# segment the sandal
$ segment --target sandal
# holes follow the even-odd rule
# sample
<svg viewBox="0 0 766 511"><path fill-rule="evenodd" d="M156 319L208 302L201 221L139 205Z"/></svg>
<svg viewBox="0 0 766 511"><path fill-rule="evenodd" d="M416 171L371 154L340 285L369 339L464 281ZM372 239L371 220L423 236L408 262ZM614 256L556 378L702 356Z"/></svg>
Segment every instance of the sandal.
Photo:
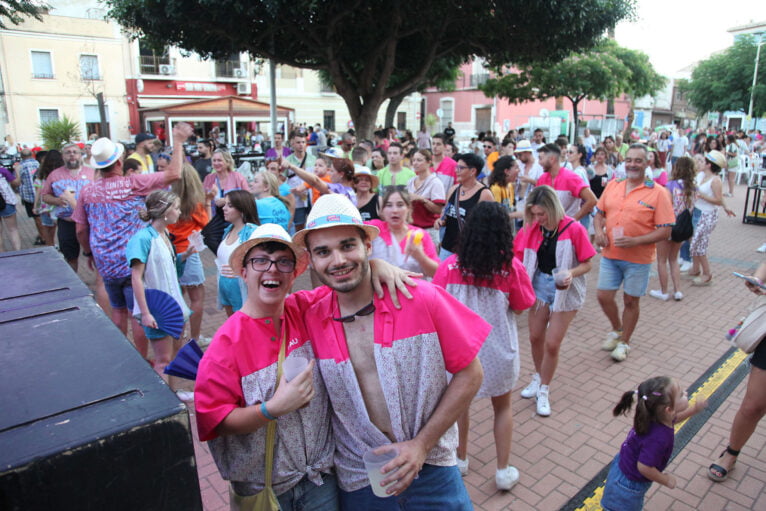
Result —
<svg viewBox="0 0 766 511"><path fill-rule="evenodd" d="M707 474L709 479L715 482L722 482L726 480L730 471L734 470L734 465L728 470L719 465L714 463L710 465ZM740 452L739 450L734 450L730 447L728 445L724 452L723 451L719 457L720 460L723 456L727 453L734 457L736 463L736 458Z"/></svg>
<svg viewBox="0 0 766 511"><path fill-rule="evenodd" d="M703 287L712 285L712 274L708 279L704 280L703 280L702 276L698 276L694 278L692 282L692 286Z"/></svg>

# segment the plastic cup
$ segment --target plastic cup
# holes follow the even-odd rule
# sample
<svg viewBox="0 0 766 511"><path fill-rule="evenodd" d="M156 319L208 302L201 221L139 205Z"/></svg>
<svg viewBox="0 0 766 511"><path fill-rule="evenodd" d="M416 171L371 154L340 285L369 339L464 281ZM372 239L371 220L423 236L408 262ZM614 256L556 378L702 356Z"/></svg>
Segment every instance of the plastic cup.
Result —
<svg viewBox="0 0 766 511"><path fill-rule="evenodd" d="M562 290L568 288L564 284L564 282L569 275L569 271L561 268L555 268L552 270L552 274L555 283L556 289Z"/></svg>
<svg viewBox="0 0 766 511"><path fill-rule="evenodd" d="M380 484L390 473L384 475L381 471L382 467L398 456L398 449L392 447L381 454L374 454L373 450L368 451L363 455L363 459L368 475L373 493L378 497L384 498L392 496L386 493L387 487L395 483L393 481L385 487Z"/></svg>
<svg viewBox="0 0 766 511"><path fill-rule="evenodd" d="M308 366L309 362L306 358L296 356L285 359L282 365L283 370L287 383L293 379L301 373Z"/></svg>
<svg viewBox="0 0 766 511"><path fill-rule="evenodd" d="M204 236L199 231L195 231L188 236L188 240L194 247L198 253L203 251L207 247L204 243Z"/></svg>
<svg viewBox="0 0 766 511"><path fill-rule="evenodd" d="M613 228L613 240L624 237L624 227L620 226Z"/></svg>

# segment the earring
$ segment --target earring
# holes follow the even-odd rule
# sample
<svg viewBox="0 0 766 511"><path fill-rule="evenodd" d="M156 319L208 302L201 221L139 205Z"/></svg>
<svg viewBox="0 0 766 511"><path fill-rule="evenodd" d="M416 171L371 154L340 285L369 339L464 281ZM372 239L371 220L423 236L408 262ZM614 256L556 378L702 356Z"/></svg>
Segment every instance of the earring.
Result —
<svg viewBox="0 0 766 511"><path fill-rule="evenodd" d="M167 218L165 215L164 220L166 222L167 222Z"/></svg>

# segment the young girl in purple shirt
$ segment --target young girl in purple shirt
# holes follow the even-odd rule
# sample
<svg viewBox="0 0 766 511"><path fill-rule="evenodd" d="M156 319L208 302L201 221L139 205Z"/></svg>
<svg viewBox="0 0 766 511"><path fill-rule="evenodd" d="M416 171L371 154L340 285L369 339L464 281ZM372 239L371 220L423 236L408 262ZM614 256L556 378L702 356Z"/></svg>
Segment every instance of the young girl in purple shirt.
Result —
<svg viewBox="0 0 766 511"><path fill-rule="evenodd" d="M613 411L614 416L625 415L632 407L635 396L636 406L634 424L614 461L608 474L601 504L604 511L638 511L643 509L644 496L654 481L671 489L675 488L677 479L671 474L662 473L669 463L674 443L674 424L682 421L704 409L707 405L707 400L703 398L696 401L693 406L689 406L688 398L676 380L665 376L651 378L640 384L637 390L625 392Z"/></svg>

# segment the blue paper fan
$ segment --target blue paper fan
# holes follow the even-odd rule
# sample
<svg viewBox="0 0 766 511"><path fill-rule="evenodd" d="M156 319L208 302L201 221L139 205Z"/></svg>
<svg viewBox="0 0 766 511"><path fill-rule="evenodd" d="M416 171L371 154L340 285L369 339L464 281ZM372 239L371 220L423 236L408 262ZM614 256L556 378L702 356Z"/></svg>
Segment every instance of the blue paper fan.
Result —
<svg viewBox="0 0 766 511"><path fill-rule="evenodd" d="M185 323L183 312L180 306L172 296L160 290L154 289L146 289L145 292L147 307L157 322L158 328L174 338L180 338Z"/></svg>
<svg viewBox="0 0 766 511"><path fill-rule="evenodd" d="M185 379L196 380L197 371L199 362L203 354L195 339L192 339L180 349L177 355L171 363L166 366L164 373L170 375L177 376Z"/></svg>

